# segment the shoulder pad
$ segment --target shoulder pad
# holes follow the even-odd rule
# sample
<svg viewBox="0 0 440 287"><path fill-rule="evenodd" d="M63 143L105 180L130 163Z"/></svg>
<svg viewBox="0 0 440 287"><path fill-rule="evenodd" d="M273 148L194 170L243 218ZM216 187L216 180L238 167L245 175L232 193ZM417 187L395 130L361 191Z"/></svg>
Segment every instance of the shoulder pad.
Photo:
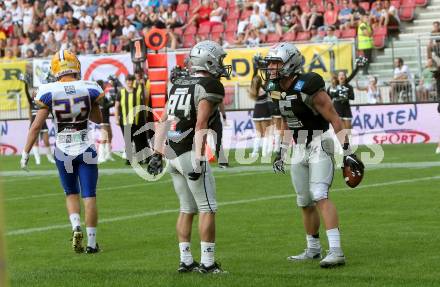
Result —
<svg viewBox="0 0 440 287"><path fill-rule="evenodd" d="M309 73L301 74L298 79L295 83L293 88L295 91L303 93L309 95L313 95L320 90L326 89L325 88L325 83L323 79L319 74L312 72Z"/></svg>
<svg viewBox="0 0 440 287"><path fill-rule="evenodd" d="M217 79L209 77L200 77L199 80L198 84L202 86L205 90L207 93L211 93L218 94L222 96L224 96L225 92L223 84Z"/></svg>

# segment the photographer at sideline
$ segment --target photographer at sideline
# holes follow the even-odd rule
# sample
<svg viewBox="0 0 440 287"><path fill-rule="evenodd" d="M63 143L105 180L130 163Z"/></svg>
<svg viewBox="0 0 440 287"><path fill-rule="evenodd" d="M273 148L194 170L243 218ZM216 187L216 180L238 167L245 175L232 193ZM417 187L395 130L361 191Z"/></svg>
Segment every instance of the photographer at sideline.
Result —
<svg viewBox="0 0 440 287"><path fill-rule="evenodd" d="M107 85L103 80L97 80L98 85L102 88L104 92L104 96L99 103L102 116L103 120L101 124L99 125L101 134L101 138L100 143L98 149L98 164L107 161L114 161L111 150L112 136L112 131L110 121L110 109L114 106L117 92L117 88L119 81L113 77L109 77L109 81Z"/></svg>
<svg viewBox="0 0 440 287"><path fill-rule="evenodd" d="M125 84L125 88L123 88L118 92L115 103L115 114L116 122L120 125L124 139L125 145L125 150L127 158L126 165L130 164L130 162L135 161L141 164L145 164L147 161L143 155L140 159L135 157L135 153L137 153L148 147L148 144L146 132L137 133L147 122L145 110L142 110L142 106L147 105L146 99L145 84L144 80L138 80L136 83L136 77L130 73L126 78ZM133 148L133 141L134 143L134 151Z"/></svg>
<svg viewBox="0 0 440 287"><path fill-rule="evenodd" d="M29 111L30 127L35 119L37 113L39 109L38 105L34 102L35 93L33 93L31 97L29 83L30 82L29 75L25 74L20 74L19 79L21 81L24 83L24 89L29 106ZM43 140L44 145L46 149L46 154L47 158L50 163L55 163L49 140L48 127L45 121L40 131L39 138ZM32 149L35 159L36 164L39 165L41 164L41 160L39 150L39 141L38 139Z"/></svg>
<svg viewBox="0 0 440 287"><path fill-rule="evenodd" d="M338 73L336 87L328 87L327 91L333 102L336 111L342 120L343 122L344 129L351 129L352 127L351 123L352 117L351 107L349 101L354 99L354 91L353 87L349 84L351 80L355 77L359 70L367 64L368 60L364 57L358 57L355 62L356 64L355 68L349 77L347 77L345 71L341 71Z"/></svg>

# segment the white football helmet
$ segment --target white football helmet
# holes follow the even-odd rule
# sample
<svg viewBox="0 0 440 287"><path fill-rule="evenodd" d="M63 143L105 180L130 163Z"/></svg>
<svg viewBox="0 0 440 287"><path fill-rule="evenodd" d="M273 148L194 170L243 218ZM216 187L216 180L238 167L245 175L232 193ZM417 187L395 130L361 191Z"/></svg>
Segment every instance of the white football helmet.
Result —
<svg viewBox="0 0 440 287"><path fill-rule="evenodd" d="M206 40L198 43L191 49L188 60L188 64L191 72L205 71L217 78L224 77L229 77L231 72L231 65L224 65L223 61L227 54L221 46L217 43L213 41Z"/></svg>
<svg viewBox="0 0 440 287"><path fill-rule="evenodd" d="M265 68L262 68L263 72L262 76L264 80L278 80L282 78L287 77L293 76L300 73L302 69L304 62L304 58L301 53L294 44L283 42L271 47L266 57L264 58ZM281 62L282 64L278 69L269 68L268 66L270 62ZM274 77L273 75L277 75Z"/></svg>

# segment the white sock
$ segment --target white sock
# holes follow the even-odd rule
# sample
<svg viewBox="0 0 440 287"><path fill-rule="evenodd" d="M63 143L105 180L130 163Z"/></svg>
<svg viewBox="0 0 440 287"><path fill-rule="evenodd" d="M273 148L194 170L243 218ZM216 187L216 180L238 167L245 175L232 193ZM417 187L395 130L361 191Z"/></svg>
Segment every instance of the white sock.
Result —
<svg viewBox="0 0 440 287"><path fill-rule="evenodd" d="M262 142L262 157L266 157L268 153L268 137L263 137Z"/></svg>
<svg viewBox="0 0 440 287"><path fill-rule="evenodd" d="M340 232L338 228L334 228L326 231L329 243L329 249L336 248L341 248L340 237Z"/></svg>
<svg viewBox="0 0 440 287"><path fill-rule="evenodd" d="M111 152L111 145L110 143L106 143L104 147L105 153L105 159L108 160L113 160Z"/></svg>
<svg viewBox="0 0 440 287"><path fill-rule="evenodd" d="M320 241L319 236L320 235L308 235L307 233L306 237L307 243L307 248L310 249L310 248L315 249L321 249Z"/></svg>
<svg viewBox="0 0 440 287"><path fill-rule="evenodd" d="M277 130L274 136L274 148L275 152L278 152L280 148L281 140L281 136Z"/></svg>
<svg viewBox="0 0 440 287"><path fill-rule="evenodd" d="M105 161L105 144L101 143L100 145L99 143L98 152L98 161L101 162Z"/></svg>
<svg viewBox="0 0 440 287"><path fill-rule="evenodd" d="M41 158L39 152L39 148L38 146L34 146L32 149L32 151L34 155L36 164L39 165L40 165L41 161Z"/></svg>
<svg viewBox="0 0 440 287"><path fill-rule="evenodd" d="M201 241L201 264L202 264L207 267L208 267L214 264L215 260L214 256L215 250L215 243L213 243Z"/></svg>
<svg viewBox="0 0 440 287"><path fill-rule="evenodd" d="M89 247L96 248L96 236L97 228L95 227L87 227L86 230L88 239L88 243L87 246Z"/></svg>
<svg viewBox="0 0 440 287"><path fill-rule="evenodd" d="M274 140L274 136L273 135L269 135L271 136L268 136L267 147L267 154L270 156L272 153L274 149L274 145L273 144Z"/></svg>
<svg viewBox="0 0 440 287"><path fill-rule="evenodd" d="M261 141L261 137L255 137L253 144L253 149L252 153L255 154L257 154L259 151Z"/></svg>
<svg viewBox="0 0 440 287"><path fill-rule="evenodd" d="M47 153L46 155L49 162L54 163L55 163L53 155L50 147L47 147Z"/></svg>
<svg viewBox="0 0 440 287"><path fill-rule="evenodd" d="M194 262L193 257L191 252L190 243L188 242L181 242L179 243L180 257L180 261L188 265L192 264Z"/></svg>
<svg viewBox="0 0 440 287"><path fill-rule="evenodd" d="M73 213L69 215L69 218L72 226L72 230L74 230L77 228L75 227L80 227L81 225L80 219L80 215L77 213Z"/></svg>

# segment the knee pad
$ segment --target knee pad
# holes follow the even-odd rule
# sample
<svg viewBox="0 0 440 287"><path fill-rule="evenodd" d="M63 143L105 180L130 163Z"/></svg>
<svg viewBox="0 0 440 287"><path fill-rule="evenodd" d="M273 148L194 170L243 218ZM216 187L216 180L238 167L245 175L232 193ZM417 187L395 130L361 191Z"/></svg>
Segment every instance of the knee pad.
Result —
<svg viewBox="0 0 440 287"><path fill-rule="evenodd" d="M327 199L328 197L329 185L325 183L310 183L310 191L312 198L313 201L315 202L319 201L323 199Z"/></svg>

